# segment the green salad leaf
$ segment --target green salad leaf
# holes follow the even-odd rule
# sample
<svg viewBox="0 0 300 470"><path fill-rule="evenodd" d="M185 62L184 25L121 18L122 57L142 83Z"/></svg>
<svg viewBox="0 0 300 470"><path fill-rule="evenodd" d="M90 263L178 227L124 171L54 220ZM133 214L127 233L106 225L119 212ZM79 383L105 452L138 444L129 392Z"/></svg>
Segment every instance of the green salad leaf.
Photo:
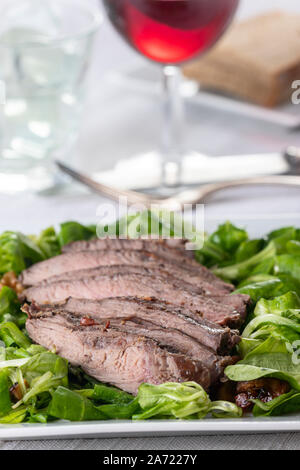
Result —
<svg viewBox="0 0 300 470"><path fill-rule="evenodd" d="M6 345L6 346L10 346L13 344L21 348L28 348L31 344L31 342L27 336L17 327L15 323L11 322L6 322L1 324L0 325L0 336Z"/></svg>
<svg viewBox="0 0 300 470"><path fill-rule="evenodd" d="M290 372L290 374L284 371L277 370L276 367L269 368L258 366L256 366L249 364L240 363L234 366L228 366L226 369L226 374L229 379L236 382L250 381L255 380L262 378L276 378L288 382L291 386L293 388L300 391L299 381ZM272 359L276 360L279 358L276 356L267 355L272 362Z"/></svg>
<svg viewBox="0 0 300 470"><path fill-rule="evenodd" d="M85 240L89 240L96 237L96 230L94 226L85 226L77 222L72 221L66 222L61 224L59 233L57 235L59 243L61 247L65 245L74 241Z"/></svg>
<svg viewBox="0 0 300 470"><path fill-rule="evenodd" d="M205 417L208 413L212 413L216 417L220 417L224 418L241 416L241 410L233 403L222 401L211 402L207 394L202 387L194 382L188 382L184 383L167 383L159 385L142 384L139 388L136 398L131 396L130 401L124 401L119 394L119 401L116 402L116 394L113 399L115 403L97 406L87 395L93 397L94 392L101 395L101 399L109 393L109 387L102 386L96 391L92 390L72 391L63 387L58 387L54 393L48 409L49 414L57 418L75 421L110 419L126 419L141 420L153 418L190 419L199 419Z"/></svg>
<svg viewBox="0 0 300 470"><path fill-rule="evenodd" d="M211 402L208 395L200 385L194 382L174 383L169 382L159 385L142 384L139 388L137 399L142 411L133 415L134 420L148 419L156 417L188 419L201 419L211 412L217 414L222 417L240 417L242 413L240 408L232 403L223 401Z"/></svg>
<svg viewBox="0 0 300 470"><path fill-rule="evenodd" d="M247 260L247 259L251 258L260 252L264 247L265 243L263 239L254 239L252 240L247 240L241 243L237 249L235 253L234 258L235 263L240 263Z"/></svg>
<svg viewBox="0 0 300 470"><path fill-rule="evenodd" d="M268 242L272 240L275 245L277 254L279 255L283 253L286 253L287 249L287 243L289 243L289 241L297 239L297 230L293 227L286 227L281 229L273 231L274 232L269 233L268 238Z"/></svg>
<svg viewBox="0 0 300 470"><path fill-rule="evenodd" d="M10 398L9 389L8 374L6 370L0 370L0 418L4 416L10 412L12 408L11 407L11 402Z"/></svg>
<svg viewBox="0 0 300 470"><path fill-rule="evenodd" d="M61 247L54 227L49 227L41 232L39 236L31 236L31 238L36 244L43 254L44 258L47 259L51 257L59 255L61 252Z"/></svg>
<svg viewBox="0 0 300 470"><path fill-rule="evenodd" d="M211 235L210 240L212 242L216 245L220 247L227 253L233 253L239 248L241 248L240 244L244 244L242 249L245 249L245 243L248 239L248 235L246 231L237 227L233 225L228 221L224 224L220 225L216 231ZM250 246L248 243L248 251Z"/></svg>
<svg viewBox="0 0 300 470"><path fill-rule="evenodd" d="M239 263L234 264L214 269L214 273L219 277L233 281L238 281L246 277L251 270L256 266L266 260L275 256L276 252L276 248L272 240L263 250L251 257Z"/></svg>
<svg viewBox="0 0 300 470"><path fill-rule="evenodd" d="M300 279L300 255L283 254L276 257L275 268L275 273L279 273L288 274L294 278L298 280Z"/></svg>
<svg viewBox="0 0 300 470"><path fill-rule="evenodd" d="M95 406L91 400L81 395L62 386L59 386L53 394L52 399L49 405L48 410L49 415L61 419L66 419L72 421L104 420L107 417Z"/></svg>
<svg viewBox="0 0 300 470"><path fill-rule="evenodd" d="M252 400L255 405L253 409L253 415L256 417L274 416L278 416L291 413L296 412L300 410L300 392L292 390L289 393L281 395L266 403L259 400Z"/></svg>
<svg viewBox="0 0 300 470"><path fill-rule="evenodd" d="M16 292L12 289L4 285L0 291L0 324L4 321L10 320L16 323L18 326L23 327L27 318L25 314L21 312L20 307L21 305L18 299Z"/></svg>
<svg viewBox="0 0 300 470"><path fill-rule="evenodd" d="M255 316L270 314L279 314L284 311L291 309L300 309L300 298L296 292L290 291L285 294L268 300L265 298L260 299L255 308L254 313Z"/></svg>
<svg viewBox="0 0 300 470"><path fill-rule="evenodd" d="M44 256L42 252L34 242L28 237L18 232L11 232L7 231L0 235L0 273L4 274L7 272L12 271L18 274L27 267L32 264L43 260Z"/></svg>
<svg viewBox="0 0 300 470"><path fill-rule="evenodd" d="M246 294L250 296L252 301L256 302L263 297L268 299L273 297L281 293L283 287L283 283L278 279L274 278L263 281L257 282L253 282L237 289L234 293L241 294Z"/></svg>
<svg viewBox="0 0 300 470"><path fill-rule="evenodd" d="M300 256L300 241L296 240L291 240L287 242L286 246L286 250L288 254Z"/></svg>

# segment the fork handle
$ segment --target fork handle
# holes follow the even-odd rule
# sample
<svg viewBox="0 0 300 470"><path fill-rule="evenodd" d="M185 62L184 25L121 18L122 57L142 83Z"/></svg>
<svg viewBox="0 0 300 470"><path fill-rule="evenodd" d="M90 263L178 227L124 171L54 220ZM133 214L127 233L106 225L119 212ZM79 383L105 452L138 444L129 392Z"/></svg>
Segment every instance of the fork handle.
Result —
<svg viewBox="0 0 300 470"><path fill-rule="evenodd" d="M254 177L236 180L229 181L220 183L216 183L208 184L202 187L202 197L204 197L219 191L222 190L237 187L249 185L260 185L273 186L277 185L286 186L300 187L300 176L292 175L273 175L275 176L270 176Z"/></svg>
<svg viewBox="0 0 300 470"><path fill-rule="evenodd" d="M270 176L254 177L217 183L206 184L196 189L190 189L182 192L175 196L161 202L165 207L177 211L182 210L185 204L191 204L204 203L207 197L213 194L223 190L250 185L278 186L276 185L291 187L300 187L300 176L278 175Z"/></svg>

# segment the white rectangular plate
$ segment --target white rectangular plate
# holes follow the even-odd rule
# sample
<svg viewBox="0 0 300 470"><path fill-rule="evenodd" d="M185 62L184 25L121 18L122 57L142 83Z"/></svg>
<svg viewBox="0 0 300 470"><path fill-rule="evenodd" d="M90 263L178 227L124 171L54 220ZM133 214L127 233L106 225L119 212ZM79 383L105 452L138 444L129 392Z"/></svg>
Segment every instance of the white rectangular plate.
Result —
<svg viewBox="0 0 300 470"><path fill-rule="evenodd" d="M88 438L99 437L103 438L124 437L136 437L172 435L231 434L295 432L300 432L300 413L291 415L267 418L254 418L250 417L238 419L207 419L190 421L158 420L141 421L135 422L129 420L117 421L97 421L73 423L62 421L46 424L34 424L0 425L0 440L58 439L69 438ZM248 213L241 218L226 214L233 223L247 228L251 237L259 236L280 227L292 225L300 226L300 213L291 214L275 213L267 215L266 214L259 218L257 214L251 218ZM226 220L224 212L221 218L206 218L206 229L210 232L214 230L218 224ZM46 221L40 220L41 226L34 231L46 227ZM47 222L51 218L53 223L57 221L47 214ZM80 210L77 214L77 220L86 221L80 218ZM22 225L22 230L27 231Z"/></svg>
<svg viewBox="0 0 300 470"><path fill-rule="evenodd" d="M103 438L122 437L130 437L186 435L249 433L300 432L300 413L289 417L267 418L221 419L207 419L195 421L188 421L159 420L134 422L125 420L123 421L106 421L77 423L59 422L48 424L34 424L4 425L0 426L0 440L13 440L74 438L88 438L99 437Z"/></svg>

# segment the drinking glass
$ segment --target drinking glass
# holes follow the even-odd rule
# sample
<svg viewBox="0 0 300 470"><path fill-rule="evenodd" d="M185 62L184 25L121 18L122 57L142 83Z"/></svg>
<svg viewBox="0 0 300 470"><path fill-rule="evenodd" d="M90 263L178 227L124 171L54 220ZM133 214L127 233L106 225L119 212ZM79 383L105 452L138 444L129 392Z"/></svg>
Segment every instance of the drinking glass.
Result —
<svg viewBox="0 0 300 470"><path fill-rule="evenodd" d="M203 53L216 43L230 23L237 8L239 0L102 0L110 20L115 28L132 47L147 58L163 65L163 79L165 94L165 121L161 154L163 162L163 184L170 186L180 184L180 163L185 154L183 143L183 126L184 120L183 105L179 90L181 74L179 65Z"/></svg>
<svg viewBox="0 0 300 470"><path fill-rule="evenodd" d="M0 7L1 18L0 29L0 108L1 112L0 129L0 192L14 192L28 190L44 190L53 184L53 172L51 172L52 155L64 156L73 145L78 135L87 72L90 60L93 39L102 19L98 9L85 0L11 0Z"/></svg>

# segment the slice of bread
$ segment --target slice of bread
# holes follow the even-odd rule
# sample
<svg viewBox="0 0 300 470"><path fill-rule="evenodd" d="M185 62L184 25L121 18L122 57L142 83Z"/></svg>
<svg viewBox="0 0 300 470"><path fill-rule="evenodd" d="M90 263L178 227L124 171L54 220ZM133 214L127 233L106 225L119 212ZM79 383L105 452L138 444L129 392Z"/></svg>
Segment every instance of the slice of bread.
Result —
<svg viewBox="0 0 300 470"><path fill-rule="evenodd" d="M269 107L273 107L289 99L294 91L291 86L293 81L300 79L300 15L276 11L252 18L239 24L234 24L226 35L214 48L201 58L183 67L184 74L189 78L197 80L205 87L225 92L258 104Z"/></svg>

